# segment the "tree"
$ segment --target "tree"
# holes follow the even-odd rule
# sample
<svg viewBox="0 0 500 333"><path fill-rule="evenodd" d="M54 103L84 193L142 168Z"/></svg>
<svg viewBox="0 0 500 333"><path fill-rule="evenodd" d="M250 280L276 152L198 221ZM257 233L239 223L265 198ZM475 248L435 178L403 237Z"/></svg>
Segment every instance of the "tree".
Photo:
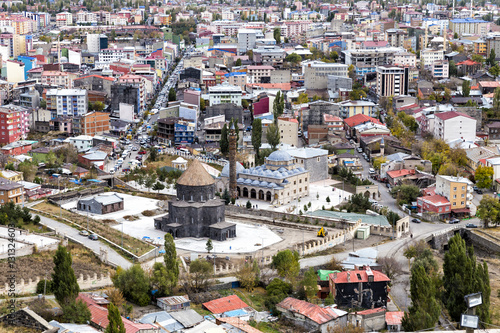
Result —
<svg viewBox="0 0 500 333"><path fill-rule="evenodd" d="M266 136L268 142L271 146L273 150L279 145L280 141L280 134L278 126L275 124L271 124L267 127Z"/></svg>
<svg viewBox="0 0 500 333"><path fill-rule="evenodd" d="M124 324L121 316L117 307L112 303L111 302L108 306L108 319L109 323L105 330L105 333L124 333L126 332Z"/></svg>
<svg viewBox="0 0 500 333"><path fill-rule="evenodd" d="M279 276L290 282L294 282L299 273L300 267L299 260L299 255L297 251L292 251L288 249L286 250L280 251L272 257L272 267L276 269Z"/></svg>
<svg viewBox="0 0 500 333"><path fill-rule="evenodd" d="M472 60L473 61L478 63L482 65L485 61L484 57L481 55L477 54L473 54L471 58Z"/></svg>
<svg viewBox="0 0 500 333"><path fill-rule="evenodd" d="M244 109L248 109L249 105L248 101L245 99L243 99L242 102L242 106Z"/></svg>
<svg viewBox="0 0 500 333"><path fill-rule="evenodd" d="M254 119L253 123L252 124L252 132L251 139L253 147L258 157L261 144L262 136L262 120L260 119Z"/></svg>
<svg viewBox="0 0 500 333"><path fill-rule="evenodd" d="M136 264L126 270L121 270L116 273L112 278L114 286L120 289L126 299L140 306L145 306L149 304L150 298L148 293L149 291L149 279L140 265Z"/></svg>
<svg viewBox="0 0 500 333"><path fill-rule="evenodd" d="M177 99L176 92L174 88L170 88L168 96L168 100L169 102L172 101L176 101Z"/></svg>
<svg viewBox="0 0 500 333"><path fill-rule="evenodd" d="M476 186L480 188L490 188L492 185L493 180L492 179L494 172L492 167L484 166L479 165L476 170L475 174Z"/></svg>
<svg viewBox="0 0 500 333"><path fill-rule="evenodd" d="M273 32L273 36L275 40L277 45L281 44L281 29L279 28L274 28Z"/></svg>
<svg viewBox="0 0 500 333"><path fill-rule="evenodd" d="M470 82L466 80L464 80L462 84L462 95L465 97L469 97L470 95Z"/></svg>
<svg viewBox="0 0 500 333"><path fill-rule="evenodd" d="M221 131L221 137L219 142L221 154L227 155L229 152L229 148L228 131L227 124L225 123Z"/></svg>
<svg viewBox="0 0 500 333"><path fill-rule="evenodd" d="M170 277L171 283L174 287L177 284L179 275L179 264L177 258L176 248L172 234L167 233L164 238L164 248L165 252L164 257L164 262L167 270L171 275Z"/></svg>
<svg viewBox="0 0 500 333"><path fill-rule="evenodd" d="M349 64L348 70L348 74L349 78L352 78L350 79L355 80L356 76L355 66L351 64L350 66Z"/></svg>
<svg viewBox="0 0 500 333"><path fill-rule="evenodd" d="M45 109L47 105L46 101L45 99L41 99L40 102L40 108Z"/></svg>
<svg viewBox="0 0 500 333"><path fill-rule="evenodd" d="M165 185L164 185L160 182L156 182L153 186L153 188L152 189L159 192L160 191L164 189L165 189Z"/></svg>
<svg viewBox="0 0 500 333"><path fill-rule="evenodd" d="M330 58L334 60L336 63L339 56L337 51L332 51L330 54Z"/></svg>
<svg viewBox="0 0 500 333"><path fill-rule="evenodd" d="M482 265L477 263L473 248L466 245L460 234L457 234L448 241L448 250L445 254L443 266L443 303L448 310L449 314L453 321L459 321L462 313L466 313L467 307L463 296L473 293L482 292L483 304L475 307L476 313L482 323L490 323L490 297L491 291L488 273L488 267L485 261Z"/></svg>
<svg viewBox="0 0 500 333"><path fill-rule="evenodd" d="M401 264L393 257L382 257L377 259L378 262L381 267L383 273L392 280L393 280L401 273L402 269Z"/></svg>
<svg viewBox="0 0 500 333"><path fill-rule="evenodd" d="M53 288L55 297L60 306L63 307L74 303L80 290L72 265L72 257L66 247L59 245L53 259L54 263L54 273L52 274Z"/></svg>
<svg viewBox="0 0 500 333"><path fill-rule="evenodd" d="M458 72L455 62L452 60L450 60L449 63L449 72L450 76L457 76Z"/></svg>
<svg viewBox="0 0 500 333"><path fill-rule="evenodd" d="M201 98L200 99L200 108L203 112L206 108L206 103L205 99ZM243 100L242 103L243 105Z"/></svg>
<svg viewBox="0 0 500 333"><path fill-rule="evenodd" d="M119 289L112 287L105 291L105 292L108 297L108 301L114 304L120 311L120 313L124 314L124 310L125 300L122 293Z"/></svg>
<svg viewBox="0 0 500 333"><path fill-rule="evenodd" d="M278 91L274 100L273 105L273 113L275 124L277 124L278 118L279 117L283 114L284 110L284 100L283 102L284 95L279 91Z"/></svg>
<svg viewBox="0 0 500 333"><path fill-rule="evenodd" d="M296 53L292 53L287 56L286 55L285 61L290 63L294 65L296 65L302 61L302 57Z"/></svg>
<svg viewBox="0 0 500 333"><path fill-rule="evenodd" d="M307 94L305 93L300 93L297 99L297 104L302 104L309 103L309 98Z"/></svg>
<svg viewBox="0 0 500 333"><path fill-rule="evenodd" d="M235 63L235 67L236 66L238 67L242 65L242 61L241 58L238 58Z"/></svg>
<svg viewBox="0 0 500 333"><path fill-rule="evenodd" d="M244 266L243 265L237 273L236 276L242 287L246 289L247 291L252 292L258 283L258 277L259 271L257 261L254 261L253 264L246 262Z"/></svg>
<svg viewBox="0 0 500 333"><path fill-rule="evenodd" d="M500 111L500 88L496 88L494 92L493 103L493 108L491 108L495 111Z"/></svg>
<svg viewBox="0 0 500 333"><path fill-rule="evenodd" d="M271 312L274 312L275 308L275 305L279 303L284 299L291 293L292 289L292 285L280 279L274 278L269 284L266 288L267 296L265 303L267 308L271 309Z"/></svg>
<svg viewBox="0 0 500 333"><path fill-rule="evenodd" d="M494 66L496 63L496 55L494 49L492 48L490 52L489 57L486 59L486 63L491 66Z"/></svg>
<svg viewBox="0 0 500 333"><path fill-rule="evenodd" d="M158 296L165 296L171 294L172 290L175 286L175 284L172 284L171 274L166 269L163 263L158 262L154 263L150 278L152 289L158 290Z"/></svg>
<svg viewBox="0 0 500 333"><path fill-rule="evenodd" d="M38 169L37 165L27 160L23 162L21 162L18 166L18 171L23 173L23 177L25 181L32 181L37 173Z"/></svg>
<svg viewBox="0 0 500 333"><path fill-rule="evenodd" d="M310 301L317 295L318 289L318 277L316 273L312 267L307 271L306 271L304 275L304 279L302 280L302 284L304 289L307 300Z"/></svg>
<svg viewBox="0 0 500 333"><path fill-rule="evenodd" d="M497 64L493 65L495 66L490 67L490 69L488 71L490 74L496 77L500 75L500 66Z"/></svg>
<svg viewBox="0 0 500 333"><path fill-rule="evenodd" d="M209 238L206 243L206 248L208 253L210 253L213 249L213 247L212 240Z"/></svg>
<svg viewBox="0 0 500 333"><path fill-rule="evenodd" d="M189 269L189 274L187 282L190 288L195 291L200 291L205 289L208 287L213 270L213 267L211 263L203 259L198 259L191 262Z"/></svg>
<svg viewBox="0 0 500 333"><path fill-rule="evenodd" d="M380 170L381 165L386 162L387 162L387 159L383 156L381 156L374 159L373 164L374 169L379 170Z"/></svg>
<svg viewBox="0 0 500 333"><path fill-rule="evenodd" d="M476 215L480 217L483 222L485 227L487 228L494 223L494 224L498 224L500 220L500 202L495 198L489 195L484 195L481 200Z"/></svg>
<svg viewBox="0 0 500 333"><path fill-rule="evenodd" d="M391 191L391 195L396 196L398 201L398 204L402 205L403 204L408 204L412 202L416 201L417 197L421 196L419 187L415 185L407 185L403 184L398 186L393 187Z"/></svg>

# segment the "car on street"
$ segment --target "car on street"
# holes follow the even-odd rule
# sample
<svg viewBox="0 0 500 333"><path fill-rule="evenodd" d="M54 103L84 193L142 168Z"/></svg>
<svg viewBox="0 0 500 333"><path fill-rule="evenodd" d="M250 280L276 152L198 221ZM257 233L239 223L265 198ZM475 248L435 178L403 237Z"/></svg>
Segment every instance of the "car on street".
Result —
<svg viewBox="0 0 500 333"><path fill-rule="evenodd" d="M467 223L466 226L466 228L477 228L477 225L472 223Z"/></svg>
<svg viewBox="0 0 500 333"><path fill-rule="evenodd" d="M89 236L89 232L85 230L81 230L79 233L80 235L85 236Z"/></svg>
<svg viewBox="0 0 500 333"><path fill-rule="evenodd" d="M481 189L477 189L476 192L478 194L483 194L483 191Z"/></svg>
<svg viewBox="0 0 500 333"><path fill-rule="evenodd" d="M415 223L421 223L421 220L420 220L416 218L412 219L412 222Z"/></svg>
<svg viewBox="0 0 500 333"><path fill-rule="evenodd" d="M451 219L449 222L449 224L456 224L460 222L460 220L455 218L456 219Z"/></svg>
<svg viewBox="0 0 500 333"><path fill-rule="evenodd" d="M98 240L98 235L94 234L90 234L88 237L89 239L94 240Z"/></svg>

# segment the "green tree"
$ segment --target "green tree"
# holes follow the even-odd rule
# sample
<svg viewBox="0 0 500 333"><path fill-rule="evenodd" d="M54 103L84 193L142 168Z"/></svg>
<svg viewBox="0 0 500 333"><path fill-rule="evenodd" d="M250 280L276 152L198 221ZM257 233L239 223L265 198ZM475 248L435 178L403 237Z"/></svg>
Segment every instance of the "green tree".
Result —
<svg viewBox="0 0 500 333"><path fill-rule="evenodd" d="M280 91L278 91L274 100L273 105L273 113L275 124L277 124L278 118L279 117L283 114L284 110L284 104L282 104L282 95Z"/></svg>
<svg viewBox="0 0 500 333"><path fill-rule="evenodd" d="M300 93L297 99L297 104L302 104L309 103L309 98L307 94L305 93Z"/></svg>
<svg viewBox="0 0 500 333"><path fill-rule="evenodd" d="M47 105L46 101L45 99L41 99L40 102L40 108L45 109Z"/></svg>
<svg viewBox="0 0 500 333"><path fill-rule="evenodd" d="M494 224L498 224L500 220L500 202L495 198L489 195L484 195L482 198L478 207L477 214L483 222L485 227L487 228L494 223Z"/></svg>
<svg viewBox="0 0 500 333"><path fill-rule="evenodd" d="M280 279L274 278L269 284L266 288L267 296L265 303L268 308L273 312L275 311L275 305L281 302L285 298L292 292L292 284L286 282Z"/></svg>
<svg viewBox="0 0 500 333"><path fill-rule="evenodd" d="M337 51L332 51L330 54L330 58L334 60L336 62L338 60L339 56Z"/></svg>
<svg viewBox="0 0 500 333"><path fill-rule="evenodd" d="M205 99L201 98L200 99L200 108L203 112L206 108L206 103Z"/></svg>
<svg viewBox="0 0 500 333"><path fill-rule="evenodd" d="M213 247L212 240L209 238L206 243L206 249L209 254L213 249Z"/></svg>
<svg viewBox="0 0 500 333"><path fill-rule="evenodd" d="M165 185L164 185L160 182L156 182L153 186L153 188L151 188L155 191L159 191L158 192L164 189L165 189Z"/></svg>
<svg viewBox="0 0 500 333"><path fill-rule="evenodd" d="M479 165L476 170L475 174L475 178L477 187L482 188L490 188L492 185L494 172L492 167L484 166Z"/></svg>
<svg viewBox="0 0 500 333"><path fill-rule="evenodd" d="M374 169L379 170L380 170L381 165L386 162L387 162L387 159L383 156L381 156L374 159L373 164Z"/></svg>
<svg viewBox="0 0 500 333"><path fill-rule="evenodd" d="M244 109L248 109L249 105L248 101L245 99L243 99L242 102L242 106Z"/></svg>
<svg viewBox="0 0 500 333"><path fill-rule="evenodd" d="M473 61L478 63L482 65L485 61L484 57L481 55L477 54L473 54L471 58L472 60Z"/></svg>
<svg viewBox="0 0 500 333"><path fill-rule="evenodd" d="M251 141L254 149L257 155L258 157L259 155L259 151L261 146L262 134L262 120L260 119L254 119L253 123L252 124L252 128Z"/></svg>
<svg viewBox="0 0 500 333"><path fill-rule="evenodd" d="M275 40L277 45L281 44L281 29L279 28L274 28L273 32L273 36Z"/></svg>
<svg viewBox="0 0 500 333"><path fill-rule="evenodd" d="M176 101L177 99L176 92L174 88L170 88L168 96L168 100L169 102L172 101Z"/></svg>
<svg viewBox="0 0 500 333"><path fill-rule="evenodd" d="M145 306L149 304L150 298L148 293L149 291L149 279L140 265L136 264L126 270L120 270L113 276L112 280L116 288L120 289L127 300L140 306Z"/></svg>
<svg viewBox="0 0 500 333"><path fill-rule="evenodd" d="M488 71L490 74L496 77L500 75L500 66L497 64L493 65L495 66L490 67L490 69Z"/></svg>
<svg viewBox="0 0 500 333"><path fill-rule="evenodd" d="M228 131L227 124L225 123L221 131L221 137L219 142L221 154L227 155L229 152L229 148Z"/></svg>
<svg viewBox="0 0 500 333"><path fill-rule="evenodd" d="M105 333L124 333L126 332L124 324L121 316L117 307L112 303L110 303L108 307L108 319L109 323L105 330Z"/></svg>
<svg viewBox="0 0 500 333"><path fill-rule="evenodd" d="M158 290L158 296L165 296L171 294L172 290L175 286L172 282L172 275L170 271L169 273L163 263L158 262L154 263L150 279L152 289Z"/></svg>
<svg viewBox="0 0 500 333"><path fill-rule="evenodd" d="M312 267L307 271L305 272L303 281L302 282L307 300L310 301L316 296L317 296L318 288L318 277L316 273Z"/></svg>
<svg viewBox="0 0 500 333"><path fill-rule="evenodd" d="M417 197L421 196L419 187L415 185L408 185L405 184L393 187L391 191L391 195L396 196L399 205L405 204L409 204L417 200Z"/></svg>
<svg viewBox="0 0 500 333"><path fill-rule="evenodd" d="M352 78L350 79L355 80L356 76L356 70L355 66L351 64L350 66L349 64L348 70L348 74L349 78Z"/></svg>
<svg viewBox="0 0 500 333"><path fill-rule="evenodd" d="M462 84L462 95L465 97L469 97L470 95L470 82L466 80L464 80Z"/></svg>
<svg viewBox="0 0 500 333"><path fill-rule="evenodd" d="M494 49L492 48L490 52L489 57L486 59L486 63L491 66L494 66L496 63L496 55Z"/></svg>
<svg viewBox="0 0 500 333"><path fill-rule="evenodd" d="M208 287L213 271L213 267L211 263L203 259L198 259L191 262L189 269L189 273L188 278L186 282L191 289L195 291L200 291L205 289Z"/></svg>
<svg viewBox="0 0 500 333"><path fill-rule="evenodd" d="M77 297L80 290L72 265L72 258L70 253L66 247L59 245L53 259L54 263L54 273L52 273L53 288L55 297L59 305L62 307L75 303Z"/></svg>
<svg viewBox="0 0 500 333"><path fill-rule="evenodd" d="M458 72L455 62L452 60L450 60L449 63L449 72L450 76L457 76Z"/></svg>
<svg viewBox="0 0 500 333"><path fill-rule="evenodd" d="M280 136L279 127L275 124L271 124L267 127L266 136L268 142L271 146L273 150L279 145L280 141Z"/></svg>
<svg viewBox="0 0 500 333"><path fill-rule="evenodd" d="M170 275L171 284L174 286L177 284L179 275L179 264L177 258L176 248L172 234L167 233L164 238L164 251L165 249L164 260L165 266Z"/></svg>
<svg viewBox="0 0 500 333"><path fill-rule="evenodd" d="M258 282L258 275L259 273L257 261L253 261L256 265L246 262L244 266L243 265L237 273L236 276L242 287L246 289L247 291L252 292L257 284ZM254 270L256 266L257 270Z"/></svg>
<svg viewBox="0 0 500 333"><path fill-rule="evenodd" d="M467 307L463 296L473 293L482 292L483 303L479 306L475 307L476 313L479 317L481 322L490 323L490 297L491 291L488 272L488 267L485 261L482 265L477 263L473 248L466 245L460 234L457 234L448 241L448 250L445 254L443 266L443 302L447 309L449 314L453 321L459 321L461 314L466 312Z"/></svg>
<svg viewBox="0 0 500 333"><path fill-rule="evenodd" d="M272 267L276 269L279 276L290 282L294 282L299 273L300 268L299 259L299 255L297 251L292 251L288 249L286 250L280 251L272 257Z"/></svg>
<svg viewBox="0 0 500 333"><path fill-rule="evenodd" d="M496 88L494 92L493 103L493 107L491 108L495 111L500 111L500 88Z"/></svg>
<svg viewBox="0 0 500 333"><path fill-rule="evenodd" d="M295 65L299 64L302 60L302 57L296 53L292 53L287 56L286 55L285 61L290 63L294 65Z"/></svg>
<svg viewBox="0 0 500 333"><path fill-rule="evenodd" d="M235 63L235 66L238 67L242 65L242 61L241 58L238 58Z"/></svg>

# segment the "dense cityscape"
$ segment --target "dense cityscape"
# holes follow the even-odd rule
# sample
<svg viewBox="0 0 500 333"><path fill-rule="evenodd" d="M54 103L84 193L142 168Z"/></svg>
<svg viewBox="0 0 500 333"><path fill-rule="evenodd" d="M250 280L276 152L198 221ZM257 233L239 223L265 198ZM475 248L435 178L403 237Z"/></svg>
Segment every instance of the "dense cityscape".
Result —
<svg viewBox="0 0 500 333"><path fill-rule="evenodd" d="M209 1L53 1L9 0L0 3L0 272L0 333L166 333L307 332L338 333L497 330L500 326L500 20L499 3L482 1L342 1L324 2L231 0Z"/></svg>

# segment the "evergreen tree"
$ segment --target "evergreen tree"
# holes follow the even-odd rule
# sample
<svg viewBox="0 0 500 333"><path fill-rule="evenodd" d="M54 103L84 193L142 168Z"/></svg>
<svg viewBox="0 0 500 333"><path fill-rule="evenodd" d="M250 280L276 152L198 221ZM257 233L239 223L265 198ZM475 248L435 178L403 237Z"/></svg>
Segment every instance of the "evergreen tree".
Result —
<svg viewBox="0 0 500 333"><path fill-rule="evenodd" d="M242 65L242 61L241 58L238 58L235 63L235 67L236 66L238 67Z"/></svg>
<svg viewBox="0 0 500 333"><path fill-rule="evenodd" d="M105 330L105 333L124 333L126 332L124 324L121 316L120 315L118 308L112 303L110 303L108 307L108 319L109 323Z"/></svg>
<svg viewBox="0 0 500 333"><path fill-rule="evenodd" d="M273 150L279 145L280 141L280 134L278 126L275 124L271 124L267 127L266 136L268 142L271 146Z"/></svg>
<svg viewBox="0 0 500 333"><path fill-rule="evenodd" d="M207 241L206 246L207 252L210 253L213 249L213 244L211 239L209 238Z"/></svg>
<svg viewBox="0 0 500 333"><path fill-rule="evenodd" d="M179 274L179 266L177 258L176 248L172 234L166 234L165 236L164 249L165 247L164 261L166 270L169 274L169 278L171 286L173 287L177 285Z"/></svg>
<svg viewBox="0 0 500 333"><path fill-rule="evenodd" d="M469 81L465 80L462 84L462 95L465 97L469 97L470 93L470 85Z"/></svg>
<svg viewBox="0 0 500 333"><path fill-rule="evenodd" d="M460 234L456 234L448 243L449 249L445 254L443 266L443 285L444 289L443 294L443 302L447 309L453 321L459 321L461 314L466 312L467 307L463 296L473 293L482 292L483 303L475 308L477 314L482 322L490 323L490 297L491 291L488 273L488 268L486 262L482 265L477 263L473 248L471 247L466 247L465 241L461 238Z"/></svg>
<svg viewBox="0 0 500 333"><path fill-rule="evenodd" d="M489 57L486 60L486 61L490 66L494 66L496 63L496 55L494 49L491 49Z"/></svg>
<svg viewBox="0 0 500 333"><path fill-rule="evenodd" d="M224 124L224 125L221 131L221 137L219 142L220 146L220 150L222 154L227 155L229 151L229 147L228 132L227 124Z"/></svg>
<svg viewBox="0 0 500 333"><path fill-rule="evenodd" d="M67 251L66 247L59 245L58 249L55 254L53 259L55 264L52 276L54 294L57 301L61 307L74 303L80 290L72 265L72 259L71 254Z"/></svg>
<svg viewBox="0 0 500 333"><path fill-rule="evenodd" d="M281 44L281 29L279 28L275 28L273 31L273 36L275 40L277 45Z"/></svg>
<svg viewBox="0 0 500 333"><path fill-rule="evenodd" d="M312 267L307 271L306 271L304 275L304 279L302 280L302 284L304 288L306 297L308 301L311 301L317 294L318 288L317 290L318 282L318 277L316 273Z"/></svg>
<svg viewBox="0 0 500 333"><path fill-rule="evenodd" d="M251 139L253 147L258 157L261 144L262 136L262 120L260 119L255 119L252 124L252 132Z"/></svg>
<svg viewBox="0 0 500 333"><path fill-rule="evenodd" d="M168 96L168 100L169 102L171 101L175 101L177 100L176 93L175 89L174 88L170 88Z"/></svg>

